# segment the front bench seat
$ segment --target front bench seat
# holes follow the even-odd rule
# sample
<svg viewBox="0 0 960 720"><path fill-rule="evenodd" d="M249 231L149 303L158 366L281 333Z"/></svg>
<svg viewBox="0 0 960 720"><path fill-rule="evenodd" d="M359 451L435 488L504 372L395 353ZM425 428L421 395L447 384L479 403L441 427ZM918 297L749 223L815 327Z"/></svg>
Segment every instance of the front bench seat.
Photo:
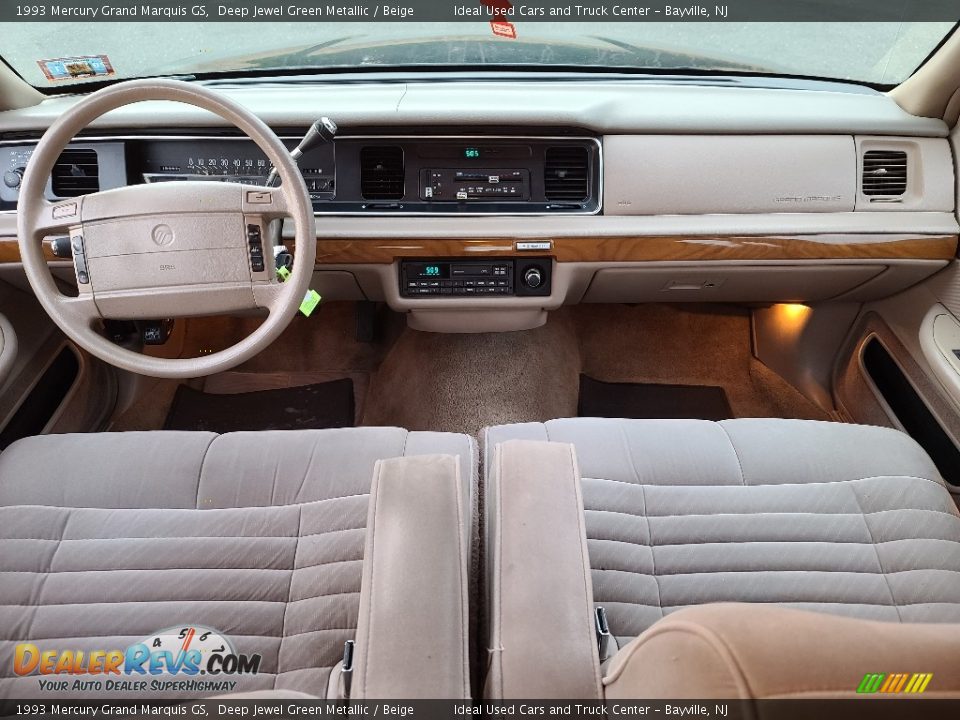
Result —
<svg viewBox="0 0 960 720"><path fill-rule="evenodd" d="M492 697L600 697L600 663L663 618L682 608L720 602L758 603L891 622L960 622L960 515L932 461L910 437L891 429L811 421L744 419L715 422L688 420L628 420L578 418L488 428L484 433L489 651L488 695ZM614 639L607 657L599 659L590 617L596 606L604 607Z"/></svg>
<svg viewBox="0 0 960 720"><path fill-rule="evenodd" d="M469 493L475 465L473 441L468 436L387 428L343 429L216 434L201 432L141 432L39 436L18 441L0 456L0 697L51 697L39 690L37 674L17 678L12 671L15 645L30 642L42 649L97 650L122 649L168 627L207 625L227 635L241 653L262 655L259 675L244 677L233 691L290 690L325 697L331 672L343 656L344 642L357 636L369 495L379 459L430 455L456 456L448 460ZM390 470L403 483L435 472L429 462L419 477L405 478L402 467ZM384 532L395 539L404 527L387 517ZM212 692L161 692L163 697L223 694ZM71 697L105 697L104 691L63 693ZM78 676L49 675L45 679L74 681ZM120 693L109 697L145 697L143 692ZM111 679L87 674L83 680ZM461 507L469 507L470 497L462 497ZM144 680L120 675L117 680Z"/></svg>

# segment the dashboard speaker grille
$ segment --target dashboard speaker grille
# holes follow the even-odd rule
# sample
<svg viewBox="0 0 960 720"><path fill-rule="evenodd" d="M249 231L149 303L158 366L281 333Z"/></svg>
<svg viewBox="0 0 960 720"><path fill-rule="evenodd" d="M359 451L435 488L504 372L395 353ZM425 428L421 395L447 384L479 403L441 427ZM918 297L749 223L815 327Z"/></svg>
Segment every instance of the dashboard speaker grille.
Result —
<svg viewBox="0 0 960 720"><path fill-rule="evenodd" d="M404 193L404 158L402 146L368 146L361 149L360 158L361 194L364 199L391 200L403 199Z"/></svg>
<svg viewBox="0 0 960 720"><path fill-rule="evenodd" d="M863 154L862 189L863 194L867 196L900 196L905 193L907 186L907 154L903 151L870 150Z"/></svg>
<svg viewBox="0 0 960 720"><path fill-rule="evenodd" d="M100 187L98 158L95 149L66 149L60 156L52 171L52 189L55 196L62 197L75 197L99 191Z"/></svg>
<svg viewBox="0 0 960 720"><path fill-rule="evenodd" d="M586 200L589 195L588 160L587 148L581 147L564 147L549 147L545 153L544 181L545 185L545 197L549 200L578 201Z"/></svg>

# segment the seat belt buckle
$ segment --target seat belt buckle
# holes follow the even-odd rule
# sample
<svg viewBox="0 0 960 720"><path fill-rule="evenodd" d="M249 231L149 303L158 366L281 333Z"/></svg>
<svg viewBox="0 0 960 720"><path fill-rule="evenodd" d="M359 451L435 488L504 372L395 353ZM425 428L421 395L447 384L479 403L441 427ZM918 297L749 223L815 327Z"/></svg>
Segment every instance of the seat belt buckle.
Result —
<svg viewBox="0 0 960 720"><path fill-rule="evenodd" d="M344 642L344 647L341 668L341 676L343 680L343 692L345 701L350 699L352 681L354 650L355 644L355 640L349 640Z"/></svg>
<svg viewBox="0 0 960 720"><path fill-rule="evenodd" d="M595 630L597 641L600 663L604 662L607 657L609 649L611 637L605 607L599 606L595 610Z"/></svg>

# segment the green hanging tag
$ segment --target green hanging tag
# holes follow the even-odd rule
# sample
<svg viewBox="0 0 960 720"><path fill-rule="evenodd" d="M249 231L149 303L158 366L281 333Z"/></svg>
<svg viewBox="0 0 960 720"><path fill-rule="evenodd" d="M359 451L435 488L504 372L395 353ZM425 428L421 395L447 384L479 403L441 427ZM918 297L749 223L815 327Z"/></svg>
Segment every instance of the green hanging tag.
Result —
<svg viewBox="0 0 960 720"><path fill-rule="evenodd" d="M290 277L291 273L289 269L285 266L278 267L276 272L278 277L281 281L286 281Z"/></svg>
<svg viewBox="0 0 960 720"><path fill-rule="evenodd" d="M314 290L308 290L299 308L300 312L305 316L309 317L319 305L322 299L321 295Z"/></svg>

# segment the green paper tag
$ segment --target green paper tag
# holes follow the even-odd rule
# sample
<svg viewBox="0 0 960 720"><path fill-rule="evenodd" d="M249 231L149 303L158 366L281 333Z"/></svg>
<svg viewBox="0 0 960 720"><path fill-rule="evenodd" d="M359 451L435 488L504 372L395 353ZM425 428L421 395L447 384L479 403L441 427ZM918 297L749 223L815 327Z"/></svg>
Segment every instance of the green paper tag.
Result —
<svg viewBox="0 0 960 720"><path fill-rule="evenodd" d="M281 281L287 280L291 274L290 270L285 266L281 266L276 271L277 275Z"/></svg>
<svg viewBox="0 0 960 720"><path fill-rule="evenodd" d="M299 308L300 312L305 316L309 317L314 311L320 303L322 299L321 295L314 290L310 289L306 294Z"/></svg>

